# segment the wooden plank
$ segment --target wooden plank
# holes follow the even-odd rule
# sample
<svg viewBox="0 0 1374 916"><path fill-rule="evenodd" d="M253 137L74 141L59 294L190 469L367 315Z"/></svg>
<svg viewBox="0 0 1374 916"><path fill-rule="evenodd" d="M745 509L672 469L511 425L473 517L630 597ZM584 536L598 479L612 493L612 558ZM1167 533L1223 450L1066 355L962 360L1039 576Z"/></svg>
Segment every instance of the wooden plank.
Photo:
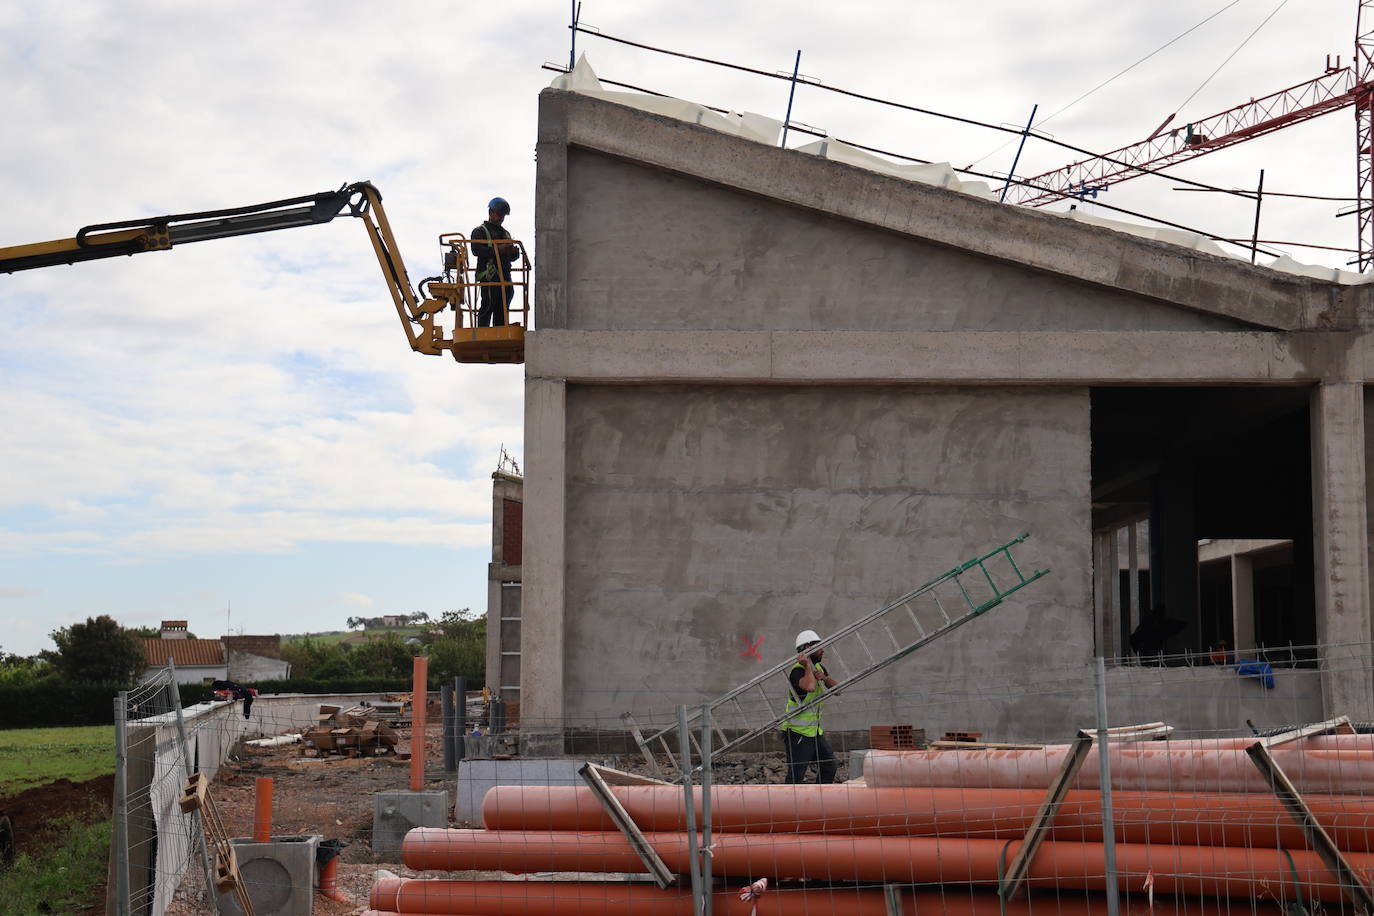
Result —
<svg viewBox="0 0 1374 916"><path fill-rule="evenodd" d="M1127 726L1120 726L1107 729L1107 740L1112 743L1128 743L1166 738L1174 731L1174 727L1162 722L1149 723Z"/></svg>
<svg viewBox="0 0 1374 916"><path fill-rule="evenodd" d="M631 773L598 764L588 764L593 767L607 784L613 786L672 786L676 784L662 780Z"/></svg>
<svg viewBox="0 0 1374 916"><path fill-rule="evenodd" d="M652 772L659 776L662 771L651 749L645 740L641 730L632 714L626 711L621 717L629 729L633 738L644 756Z"/></svg>
<svg viewBox="0 0 1374 916"><path fill-rule="evenodd" d="M1045 745L1037 744L1029 744L962 741L936 740L929 743L930 748L940 750L1035 750L1042 749Z"/></svg>
<svg viewBox="0 0 1374 916"><path fill-rule="evenodd" d="M1312 736L1330 732L1340 734L1354 734L1355 730L1348 717L1343 715L1323 722L1315 723L1275 735L1263 738L1261 742L1266 748L1278 746Z"/></svg>
<svg viewBox="0 0 1374 916"><path fill-rule="evenodd" d="M1352 904L1366 912L1374 912L1374 896L1364 884L1326 831L1315 818L1305 801L1278 764L1274 760L1263 740L1246 747L1246 751L1255 765L1294 820L1302 830L1309 844L1318 854L1336 878L1343 891Z"/></svg>
<svg viewBox="0 0 1374 916"><path fill-rule="evenodd" d="M1008 866L1000 888L1001 897L1004 902L1013 899L1022 887L1032 859L1052 823L1057 811L1094 742L1093 735L1081 730L1053 781L1033 820L1019 849Z"/></svg>
<svg viewBox="0 0 1374 916"><path fill-rule="evenodd" d="M626 837L632 848L661 888L666 888L677 881L677 876L671 872L649 843L628 813L615 797L594 765L589 763L583 765L578 771L622 834Z"/></svg>

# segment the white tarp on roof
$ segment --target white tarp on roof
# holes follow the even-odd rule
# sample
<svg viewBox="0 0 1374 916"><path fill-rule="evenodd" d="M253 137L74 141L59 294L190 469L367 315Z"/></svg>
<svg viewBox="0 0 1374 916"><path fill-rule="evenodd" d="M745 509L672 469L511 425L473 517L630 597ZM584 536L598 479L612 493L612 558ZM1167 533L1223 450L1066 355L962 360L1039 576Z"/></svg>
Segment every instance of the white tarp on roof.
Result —
<svg viewBox="0 0 1374 916"><path fill-rule="evenodd" d="M782 126L778 120L754 113L719 113L698 104L674 98L633 92L605 90L583 55L572 70L555 78L550 87L605 99L626 106L693 123L769 145L777 145ZM828 137L795 149L800 151L900 178L949 189L988 199L997 199L997 194L983 181L961 181L948 163L917 164L895 162ZM1089 215L1077 209L1058 215L1097 226L1224 257L1246 257L1228 252L1211 239L1199 233L1165 227L1155 227ZM1334 268L1302 264L1286 254L1266 266L1281 272L1342 284L1366 283L1374 279L1374 274L1366 275Z"/></svg>
<svg viewBox="0 0 1374 916"><path fill-rule="evenodd" d="M827 136L821 140L796 148L798 151L910 180L984 197L996 197L986 183L979 181L966 182L959 179L949 163L898 163Z"/></svg>
<svg viewBox="0 0 1374 916"><path fill-rule="evenodd" d="M726 133L771 145L776 144L781 131L781 122L759 114L730 112L722 114L698 104L674 98L631 92L605 90L583 54L572 70L555 78L550 88L562 89L600 98L630 107L708 127Z"/></svg>

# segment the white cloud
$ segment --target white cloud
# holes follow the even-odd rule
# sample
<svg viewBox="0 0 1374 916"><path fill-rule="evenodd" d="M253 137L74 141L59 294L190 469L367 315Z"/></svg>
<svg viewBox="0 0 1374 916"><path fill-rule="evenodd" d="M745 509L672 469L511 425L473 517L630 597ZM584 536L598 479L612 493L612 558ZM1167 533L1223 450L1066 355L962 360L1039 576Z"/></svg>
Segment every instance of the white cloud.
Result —
<svg viewBox="0 0 1374 916"><path fill-rule="evenodd" d="M366 608L374 607L375 602L369 595L353 592L343 593L339 596L343 603L354 606Z"/></svg>
<svg viewBox="0 0 1374 916"><path fill-rule="evenodd" d="M490 480L502 442L524 464L520 367L465 366L409 352L370 245L356 220L344 216L325 226L182 246L175 250L0 277L0 559L50 564L26 581L25 620L0 619L0 628L41 634L68 620L46 601L65 580L87 577L91 562L221 561L216 573L229 582L228 556L289 553L306 545L438 545L477 556L489 544ZM537 92L552 78L539 64L567 59L567 4L545 0L463 5L427 0L385 6L353 0L174 5L156 0L0 4L0 77L10 129L0 133L0 170L6 177L0 246L71 236L83 224L264 202L372 178L380 188L414 283L437 270L437 234L474 227L494 193L513 201L512 232L533 241ZM690 7L656 1L588 8L585 19L609 33L779 71L802 49L802 71L831 84L995 123L1022 124L1033 103L1050 113L1209 13L1186 0L1107 6L1074 0L1033 7L1020 2L902 4L869 0L840 5L706 1ZM1145 136L1269 11L1242 3L1053 122L1058 138L1102 151ZM1327 51L1347 54L1355 23L1350 0L1314 0L1282 10L1179 117L1207 114L1318 74ZM1343 195L1353 186L1352 119L1348 111L1180 167L1177 172L1225 186L1251 186L1263 166L1268 189ZM799 87L793 117L862 143L961 166L998 148L1004 136ZM710 104L782 117L787 84L579 37L598 73ZM1248 235L1253 208L1215 195L1174 193L1168 180L1143 179L1116 187L1101 200L1235 236ZM1354 229L1330 205L1266 199L1263 235L1346 246ZM1018 168L1023 176L1064 164L1073 154L1033 141ZM484 604L485 579L454 584L453 606ZM1342 255L1293 248L1301 260L1338 264ZM1007 169L1012 148L987 156L984 169ZM381 582L365 586L381 607L395 603ZM392 586L400 593L414 571L396 568Z"/></svg>
<svg viewBox="0 0 1374 916"><path fill-rule="evenodd" d="M39 590L21 586L5 585L0 585L0 599L11 598L21 598L35 596L39 594Z"/></svg>

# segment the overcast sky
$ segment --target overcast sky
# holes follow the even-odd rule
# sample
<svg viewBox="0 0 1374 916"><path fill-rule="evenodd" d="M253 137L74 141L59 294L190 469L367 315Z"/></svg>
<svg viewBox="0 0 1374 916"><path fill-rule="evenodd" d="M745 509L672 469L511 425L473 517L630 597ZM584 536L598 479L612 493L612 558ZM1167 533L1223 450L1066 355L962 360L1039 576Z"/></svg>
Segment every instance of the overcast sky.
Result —
<svg viewBox="0 0 1374 916"><path fill-rule="evenodd" d="M359 222L343 218L332 224L0 277L0 650L28 654L49 646L50 630L104 612L131 626L184 617L199 636L339 629L347 616L485 607L485 566L490 556L490 479L502 444L522 459L521 369L463 365L409 351ZM370 179L380 187L414 281L437 271L437 234L472 229L495 193L511 199L513 235L532 238L537 91L555 76L540 65L569 58L566 2L147 2L11 2L0 5L0 91L6 117L0 137L0 247L71 236L85 224L257 203ZM1219 10L1217 17L1044 126L1060 140L1104 151L1144 137L1193 92L1271 12L1274 17L1190 103L1177 120L1195 119L1321 74L1327 53L1351 59L1356 0L1096 2L795 2L588 3L581 18L604 32L773 71L789 70L800 48L802 72L827 83L983 121L1021 125L1037 102L1043 118ZM1350 197L1355 185L1353 113L1347 110L1175 169L1178 174L1225 187L1251 187L1264 167L1266 189ZM1005 172L1014 151L1001 136L800 87L792 116L834 135L928 159ZM583 34L577 44L599 74L711 105L783 116L787 84L626 48ZM1249 235L1253 206L1218 195L1175 192L1167 179L1142 179L1117 187L1100 199L1228 236ZM1262 237L1351 248L1355 229L1340 203L1265 202ZM1035 174L1073 158L1046 144L1029 145L1017 174ZM1340 266L1350 256L1285 246L1299 260Z"/></svg>

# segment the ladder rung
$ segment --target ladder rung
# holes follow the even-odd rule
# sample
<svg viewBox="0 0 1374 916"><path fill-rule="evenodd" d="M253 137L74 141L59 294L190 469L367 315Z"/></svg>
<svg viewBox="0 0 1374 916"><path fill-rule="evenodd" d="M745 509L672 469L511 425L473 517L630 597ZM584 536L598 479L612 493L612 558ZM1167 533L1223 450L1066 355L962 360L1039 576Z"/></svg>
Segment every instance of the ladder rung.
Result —
<svg viewBox="0 0 1374 916"><path fill-rule="evenodd" d="M937 591L932 591L931 595L940 613L944 623L946 626L951 621L948 613L945 609Z"/></svg>
<svg viewBox="0 0 1374 916"><path fill-rule="evenodd" d="M921 638L925 638L926 632L924 627L919 620L910 602L906 602L902 606L907 612L913 624L917 630Z"/></svg>
<svg viewBox="0 0 1374 916"><path fill-rule="evenodd" d="M776 717L777 713L773 706L767 690L760 685L759 690L765 706L769 711L770 715Z"/></svg>
<svg viewBox="0 0 1374 916"><path fill-rule="evenodd" d="M903 647L890 627L884 624L883 629L892 643L894 648L900 651Z"/></svg>
<svg viewBox="0 0 1374 916"><path fill-rule="evenodd" d="M868 657L870 663L876 662L876 660L873 654L862 637L857 631L853 635L860 645Z"/></svg>

